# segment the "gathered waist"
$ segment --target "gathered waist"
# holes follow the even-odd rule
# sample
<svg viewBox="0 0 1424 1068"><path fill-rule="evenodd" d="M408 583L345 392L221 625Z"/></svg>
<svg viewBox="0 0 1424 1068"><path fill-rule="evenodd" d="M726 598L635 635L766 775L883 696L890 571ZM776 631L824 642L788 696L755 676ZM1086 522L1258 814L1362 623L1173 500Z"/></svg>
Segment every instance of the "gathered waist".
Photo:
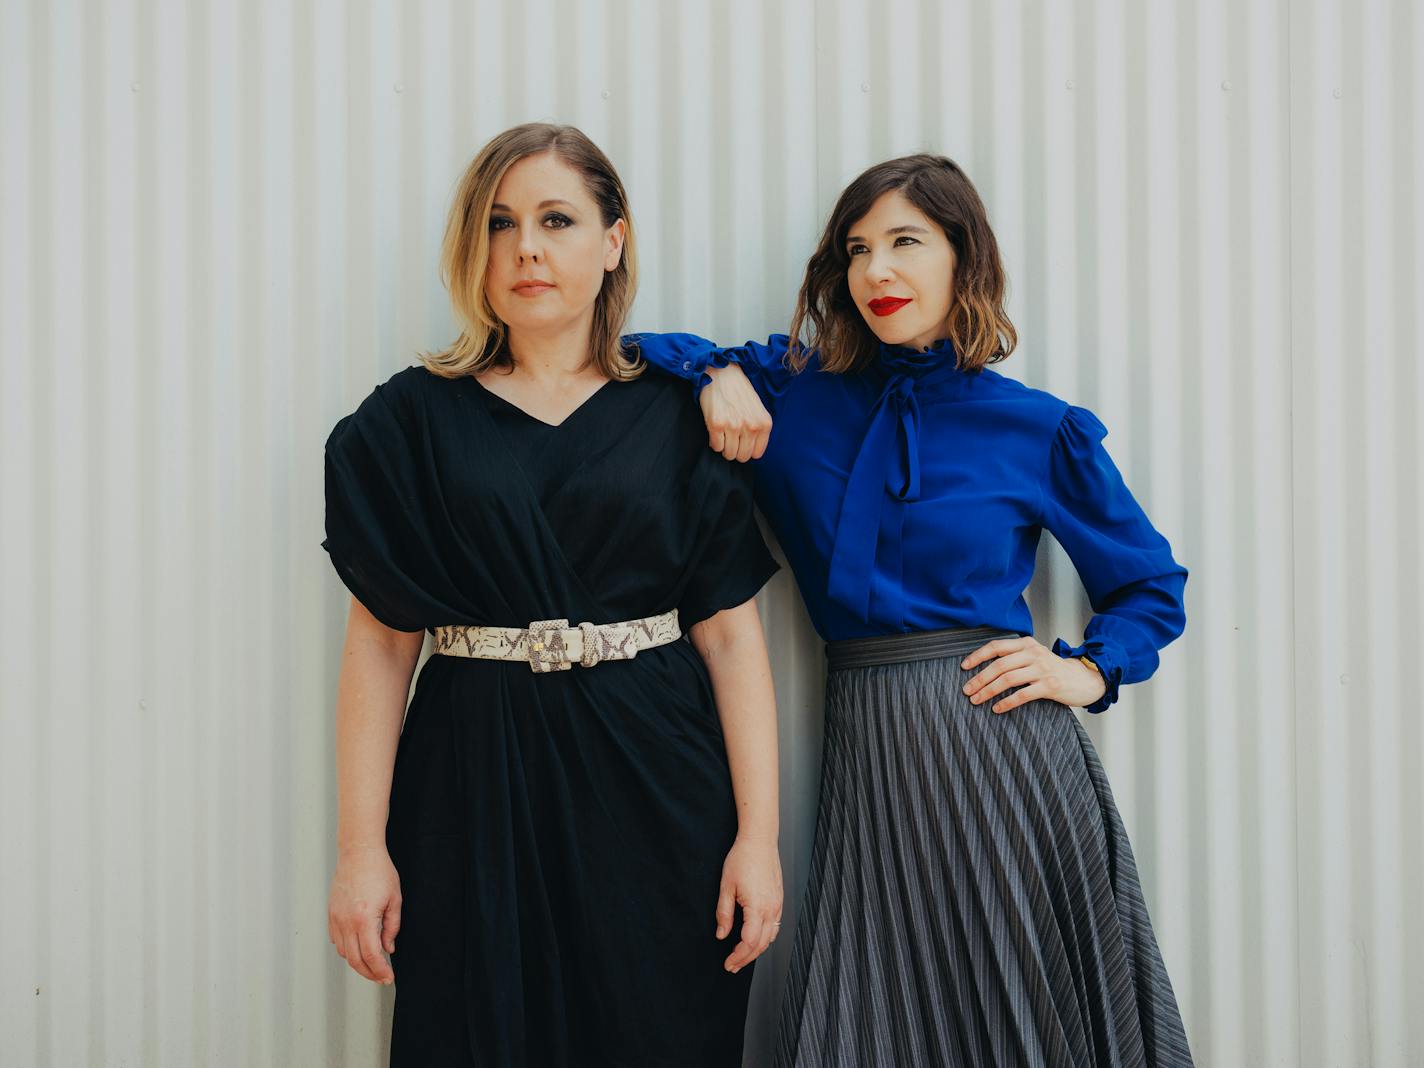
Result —
<svg viewBox="0 0 1424 1068"><path fill-rule="evenodd" d="M1019 637L1019 633L995 627L952 628L840 640L826 643L825 649L829 671L965 655L994 639Z"/></svg>

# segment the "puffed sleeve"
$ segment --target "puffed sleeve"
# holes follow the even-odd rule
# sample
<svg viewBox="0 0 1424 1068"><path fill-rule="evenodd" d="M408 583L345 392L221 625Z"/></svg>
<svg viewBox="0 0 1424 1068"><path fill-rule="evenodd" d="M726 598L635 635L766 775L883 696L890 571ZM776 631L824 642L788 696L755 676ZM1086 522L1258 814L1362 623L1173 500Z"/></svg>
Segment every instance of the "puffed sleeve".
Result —
<svg viewBox="0 0 1424 1068"><path fill-rule="evenodd" d="M325 539L321 543L343 583L374 617L392 629L410 632L441 624L459 615L444 595L454 587L442 564L440 524L432 521L429 460L421 446L424 437L413 377L423 370L413 368L377 386L355 411L338 421L324 445Z"/></svg>
<svg viewBox="0 0 1424 1068"><path fill-rule="evenodd" d="M1075 565L1095 613L1085 629L1083 644L1072 646L1059 637L1052 650L1063 657L1088 656L1100 667L1108 687L1103 697L1086 710L1099 713L1117 700L1120 685L1150 678L1159 664L1159 651L1183 632L1185 625L1183 592L1188 571L1174 560L1167 540L1155 529L1126 486L1120 472L1102 444L1108 430L1089 410L1070 405L1059 424L1051 449L1045 482L1042 525L1054 535Z"/></svg>
<svg viewBox="0 0 1424 1068"><path fill-rule="evenodd" d="M720 347L710 340L688 333L642 333L624 336L625 346L638 349L651 366L659 371L691 381L696 396L712 380L706 371L734 363L741 367L769 412L774 416L778 403L796 373L786 362L790 336L783 334L772 334L765 343L750 341L740 346ZM814 365L816 358L814 352L808 361L807 371Z"/></svg>
<svg viewBox="0 0 1424 1068"><path fill-rule="evenodd" d="M722 610L740 605L753 597L779 568L762 536L753 511L753 469L748 465L733 462L702 448L689 482L688 513L696 516L687 579L678 603L680 625L683 631Z"/></svg>

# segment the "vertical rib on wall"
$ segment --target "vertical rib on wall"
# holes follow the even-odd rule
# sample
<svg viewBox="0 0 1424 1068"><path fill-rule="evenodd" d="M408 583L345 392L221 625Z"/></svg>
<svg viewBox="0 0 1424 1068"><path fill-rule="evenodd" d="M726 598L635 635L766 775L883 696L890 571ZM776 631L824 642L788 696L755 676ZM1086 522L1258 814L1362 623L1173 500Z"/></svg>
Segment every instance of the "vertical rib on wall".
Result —
<svg viewBox="0 0 1424 1068"><path fill-rule="evenodd" d="M731 342L784 329L806 257L841 186L872 161L925 148L954 156L977 181L1005 253L1021 346L1003 370L1099 412L1127 480L1189 568L1189 633L1166 651L1157 677L1088 725L1113 781L1200 1064L1407 1065L1424 1057L1424 906L1423 751L1413 640L1423 590L1419 323L1424 17L1405 0L957 2L555 0L397 3L20 0L0 8L0 695L0 915L18 918L0 991L0 1026L16 1064L381 1064L391 995L355 978L326 943L324 910L335 832L331 712L346 600L321 551L320 451L327 431L376 382L454 332L435 266L451 187L480 142L528 118L576 122L601 143L621 169L635 206L645 272L633 328L690 329ZM821 652L785 572L762 597L780 700L788 935L807 864L818 777ZM1040 638L1076 637L1089 610L1063 553L1048 545L1031 597ZM759 967L749 1025L750 1064L769 1046L790 937Z"/></svg>

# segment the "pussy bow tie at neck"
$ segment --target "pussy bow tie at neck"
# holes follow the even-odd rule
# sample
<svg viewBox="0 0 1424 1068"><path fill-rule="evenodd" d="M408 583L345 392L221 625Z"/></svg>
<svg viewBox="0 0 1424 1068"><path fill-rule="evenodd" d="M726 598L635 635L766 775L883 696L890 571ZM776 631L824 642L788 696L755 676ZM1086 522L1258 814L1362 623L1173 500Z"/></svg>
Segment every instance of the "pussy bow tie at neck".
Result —
<svg viewBox="0 0 1424 1068"><path fill-rule="evenodd" d="M920 499L920 409L917 396L960 374L956 354L949 340L941 340L925 351L881 344L879 365L886 377L850 474L836 530L827 594L861 621L869 622L871 583L883 513L889 496L906 503Z"/></svg>

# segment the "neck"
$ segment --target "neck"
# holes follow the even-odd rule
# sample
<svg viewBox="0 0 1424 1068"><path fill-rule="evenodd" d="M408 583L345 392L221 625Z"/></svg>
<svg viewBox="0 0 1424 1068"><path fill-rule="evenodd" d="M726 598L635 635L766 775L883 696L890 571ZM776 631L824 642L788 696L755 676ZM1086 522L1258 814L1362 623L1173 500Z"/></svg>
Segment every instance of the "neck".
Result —
<svg viewBox="0 0 1424 1068"><path fill-rule="evenodd" d="M945 340L948 336L948 324L946 323L918 337L905 342L903 346L922 352L927 351L938 342Z"/></svg>
<svg viewBox="0 0 1424 1068"><path fill-rule="evenodd" d="M592 315L588 314L572 324L535 331L509 329L507 339L507 344L516 372L538 381L555 381L579 375L590 368L589 356L592 327Z"/></svg>

